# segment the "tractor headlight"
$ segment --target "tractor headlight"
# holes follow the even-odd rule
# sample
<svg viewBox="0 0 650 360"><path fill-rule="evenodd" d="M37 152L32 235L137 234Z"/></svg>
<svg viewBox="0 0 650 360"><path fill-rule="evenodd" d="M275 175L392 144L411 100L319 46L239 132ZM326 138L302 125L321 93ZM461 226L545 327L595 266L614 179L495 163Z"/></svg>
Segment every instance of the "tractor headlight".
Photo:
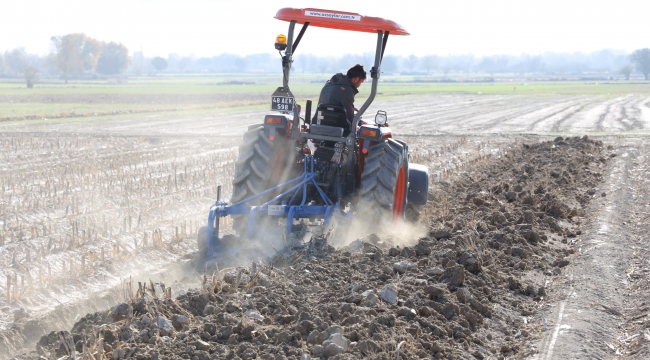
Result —
<svg viewBox="0 0 650 360"><path fill-rule="evenodd" d="M375 123L378 125L385 125L387 122L387 115L385 111L379 110L376 115L375 118Z"/></svg>

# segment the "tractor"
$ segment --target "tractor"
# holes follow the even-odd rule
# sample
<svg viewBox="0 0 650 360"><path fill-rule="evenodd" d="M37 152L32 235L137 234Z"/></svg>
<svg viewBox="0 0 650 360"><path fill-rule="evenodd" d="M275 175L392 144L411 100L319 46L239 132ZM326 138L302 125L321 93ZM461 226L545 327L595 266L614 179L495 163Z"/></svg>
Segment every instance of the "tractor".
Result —
<svg viewBox="0 0 650 360"><path fill-rule="evenodd" d="M396 224L403 221L417 221L422 207L427 202L429 177L426 166L410 163L408 144L393 138L386 111L378 111L372 124L360 119L375 98L381 71L381 64L389 35L410 35L405 29L393 21L346 12L307 8L282 8L274 18L289 22L288 34L277 36L275 47L282 56L283 83L272 95L271 110L262 123L250 126L244 135L235 166L232 197L229 203L221 200L220 186L217 192L217 201L210 208L207 226L201 227L198 234L199 253L208 261L217 259L222 253L222 240L219 236L219 217L231 216L236 239L260 239L271 228L283 228L286 236L309 224L315 224L329 234L335 218L337 226L344 228L352 219L373 229L380 224ZM292 57L309 26L372 33L376 34L376 48L373 67L370 71L372 82L369 96L350 122L345 109L329 104L317 104L313 118L311 100L305 102L305 117L301 118L301 105L297 104L289 86ZM303 24L294 40L295 24Z"/></svg>

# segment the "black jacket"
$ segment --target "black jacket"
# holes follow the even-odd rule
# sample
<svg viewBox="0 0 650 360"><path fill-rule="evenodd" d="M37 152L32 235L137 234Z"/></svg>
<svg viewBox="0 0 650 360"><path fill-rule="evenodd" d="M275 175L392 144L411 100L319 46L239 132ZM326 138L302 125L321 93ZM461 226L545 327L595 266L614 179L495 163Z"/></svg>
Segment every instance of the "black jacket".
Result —
<svg viewBox="0 0 650 360"><path fill-rule="evenodd" d="M346 111L348 120L352 123L354 116L354 98L358 91L356 87L352 83L348 76L341 73L338 73L333 76L325 85L321 91L318 104L333 105L343 107Z"/></svg>

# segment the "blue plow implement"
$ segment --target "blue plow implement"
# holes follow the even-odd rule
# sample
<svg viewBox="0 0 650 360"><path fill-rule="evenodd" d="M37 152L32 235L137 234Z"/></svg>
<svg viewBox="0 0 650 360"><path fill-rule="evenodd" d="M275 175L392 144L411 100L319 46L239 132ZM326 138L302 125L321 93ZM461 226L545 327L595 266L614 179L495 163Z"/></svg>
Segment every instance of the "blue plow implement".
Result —
<svg viewBox="0 0 650 360"><path fill-rule="evenodd" d="M218 192L217 201L211 206L208 218L207 233L207 260L216 259L221 255L222 251L219 235L219 222L217 218L232 215L248 215L249 219L247 231L247 238L253 238L255 234L256 220L257 216L272 216L280 218L286 218L286 234L292 234L293 220L307 218L324 220L323 228L327 229L333 215L342 218L351 218L351 213L342 213L339 202L333 203L317 184L315 178L317 174L314 170L314 156L306 155L303 162L303 172L300 176L255 195L230 205L220 199L220 186ZM307 187L312 184L319 194L324 205L307 204ZM264 196L279 191L284 191L262 205L255 206L245 205L249 202ZM302 194L300 205L292 205L295 199ZM290 201L286 200L291 193Z"/></svg>

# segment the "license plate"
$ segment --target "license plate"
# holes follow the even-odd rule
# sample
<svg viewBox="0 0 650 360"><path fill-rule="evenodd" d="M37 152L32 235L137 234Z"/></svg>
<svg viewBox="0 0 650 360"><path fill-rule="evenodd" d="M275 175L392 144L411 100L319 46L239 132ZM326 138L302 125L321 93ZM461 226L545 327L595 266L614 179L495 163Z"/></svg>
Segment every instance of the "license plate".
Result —
<svg viewBox="0 0 650 360"><path fill-rule="evenodd" d="M268 208L268 215L277 216L279 216L284 215L285 211L284 212L285 206L283 205L269 205Z"/></svg>
<svg viewBox="0 0 650 360"><path fill-rule="evenodd" d="M294 110L295 99L293 95L289 89L282 87L278 87L272 95L272 100L271 109L272 111L293 112Z"/></svg>
<svg viewBox="0 0 650 360"><path fill-rule="evenodd" d="M274 111L283 111L292 112L293 110L294 98L288 97L273 96L272 99L272 105L271 110Z"/></svg>

